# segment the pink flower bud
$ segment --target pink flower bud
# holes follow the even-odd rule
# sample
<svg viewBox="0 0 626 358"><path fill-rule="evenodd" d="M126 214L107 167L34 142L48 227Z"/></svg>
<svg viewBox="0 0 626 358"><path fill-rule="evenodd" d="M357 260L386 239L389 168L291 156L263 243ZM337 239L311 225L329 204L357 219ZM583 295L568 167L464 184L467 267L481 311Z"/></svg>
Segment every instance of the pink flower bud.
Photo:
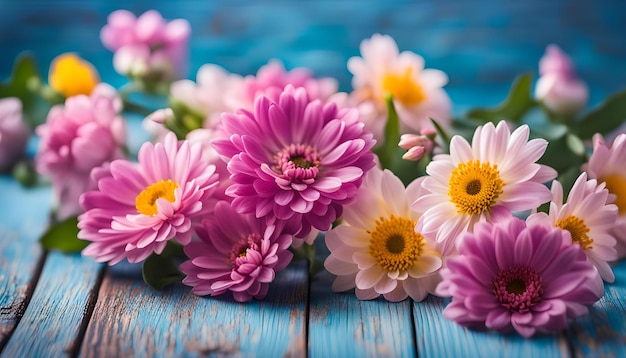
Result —
<svg viewBox="0 0 626 358"><path fill-rule="evenodd" d="M422 158L424 154L432 151L434 147L434 142L427 136L423 134L418 135L414 134L402 134L398 146L408 151L402 157L403 159L408 160L416 161Z"/></svg>
<svg viewBox="0 0 626 358"><path fill-rule="evenodd" d="M551 45L546 48L546 53L539 63L539 71L541 76L537 82L535 92L535 97L542 102L550 110L559 115L572 115L578 112L586 106L589 96L589 92L586 84L577 77L572 63L568 56L555 45Z"/></svg>
<svg viewBox="0 0 626 358"><path fill-rule="evenodd" d="M0 99L0 172L12 168L10 167L23 156L30 132L28 128L22 120L22 105L20 99L13 97Z"/></svg>

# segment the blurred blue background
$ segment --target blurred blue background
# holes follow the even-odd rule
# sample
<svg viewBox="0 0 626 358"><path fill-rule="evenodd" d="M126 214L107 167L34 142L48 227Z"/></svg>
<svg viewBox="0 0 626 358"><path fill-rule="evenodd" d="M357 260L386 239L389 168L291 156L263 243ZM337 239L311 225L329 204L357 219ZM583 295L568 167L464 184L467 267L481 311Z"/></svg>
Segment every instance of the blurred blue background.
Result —
<svg viewBox="0 0 626 358"><path fill-rule="evenodd" d="M395 38L401 50L411 50L425 57L427 67L441 69L449 75L450 81L447 87L457 112L470 106L496 103L503 99L513 78L523 72L537 73L537 63L549 43L556 43L574 59L579 75L590 84L592 105L611 92L626 88L626 0L592 0L472 1L467 0L375 1L236 0L232 1L56 1L0 0L0 80L8 78L15 56L24 51L30 51L35 55L41 74L46 77L50 61L58 54L69 51L76 52L94 64L98 69L104 81L120 87L126 80L115 73L111 62L112 54L100 43L99 32L110 12L124 8L138 15L149 9L156 9L167 19L186 18L192 25L190 78L195 78L195 72L203 63L214 63L241 74L252 74L271 58L280 58L288 69L309 66L317 76L331 76L339 79L341 90L349 90L351 76L346 67L347 58L358 54L359 41L376 33L385 33Z"/></svg>

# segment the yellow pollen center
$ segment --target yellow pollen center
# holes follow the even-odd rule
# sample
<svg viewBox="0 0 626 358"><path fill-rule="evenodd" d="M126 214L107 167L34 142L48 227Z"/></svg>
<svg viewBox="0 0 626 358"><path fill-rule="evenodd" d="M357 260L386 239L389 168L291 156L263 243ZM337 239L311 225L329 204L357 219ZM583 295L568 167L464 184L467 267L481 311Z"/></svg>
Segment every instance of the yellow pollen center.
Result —
<svg viewBox="0 0 626 358"><path fill-rule="evenodd" d="M412 75L413 68L409 67L403 74L389 73L384 76L382 82L382 88L385 93L391 93L392 97L405 105L415 105L425 100L426 98L425 94L421 86L413 80Z"/></svg>
<svg viewBox="0 0 626 358"><path fill-rule="evenodd" d="M499 175L497 165L492 165L489 163L482 163L478 160L471 161L459 164L450 174L448 194L452 203L456 204L458 214L468 214L473 215L480 214L488 210L496 203L496 199L502 194L502 189L505 184Z"/></svg>
<svg viewBox="0 0 626 358"><path fill-rule="evenodd" d="M174 202L176 198L174 193L179 184L171 180L162 180L147 187L147 188L140 192L135 201L138 212L145 215L150 216L156 215L159 212L156 204L157 199L162 198L170 202Z"/></svg>
<svg viewBox="0 0 626 358"><path fill-rule="evenodd" d="M385 218L381 217L376 220L376 226L374 230L368 232L371 236L369 250L369 254L376 259L379 266L383 269L390 272L395 271L404 271L416 263L422 253L422 248L424 244L424 239L422 235L414 230L416 222L408 218L392 216Z"/></svg>
<svg viewBox="0 0 626 358"><path fill-rule="evenodd" d="M593 239L588 236L587 234L590 230L585 224L583 220L575 216L571 215L566 218L557 222L556 226L561 228L570 232L573 243L577 243L585 250L592 249Z"/></svg>
<svg viewBox="0 0 626 358"><path fill-rule="evenodd" d="M615 195L616 199L614 203L618 207L620 216L626 214L626 178L622 176L618 175L610 175L597 181L601 182L604 181L607 189L610 193Z"/></svg>

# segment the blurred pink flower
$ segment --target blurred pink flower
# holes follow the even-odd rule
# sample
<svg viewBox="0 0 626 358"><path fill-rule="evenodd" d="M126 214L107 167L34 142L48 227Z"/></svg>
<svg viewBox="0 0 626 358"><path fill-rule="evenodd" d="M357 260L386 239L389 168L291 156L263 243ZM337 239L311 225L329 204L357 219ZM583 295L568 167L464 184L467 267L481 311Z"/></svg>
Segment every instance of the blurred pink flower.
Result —
<svg viewBox="0 0 626 358"><path fill-rule="evenodd" d="M199 241L192 242L185 246L184 251L190 259L179 266L186 276L182 283L193 287L192 292L199 296L210 295L215 296L231 291L235 300L242 302L248 301L253 298L262 299L266 296L270 284L274 279L276 273L287 266L293 255L288 249L292 241L292 231L295 227L286 226L289 222L279 221L272 225L267 225L265 220L256 218L253 214L239 214L225 201L216 204L214 215L207 217L195 231Z"/></svg>
<svg viewBox="0 0 626 358"><path fill-rule="evenodd" d="M39 148L35 159L37 172L49 176L59 205L58 218L64 218L80 213L78 200L82 193L96 187L90 176L91 170L113 160L125 157L122 150L125 145L126 137L126 123L119 113L122 107L122 103L115 90L109 85L101 83L92 92L90 96L80 95L69 97L64 104L55 106L49 111L46 123L36 128L36 132L40 137Z"/></svg>
<svg viewBox="0 0 626 358"><path fill-rule="evenodd" d="M588 89L585 83L578 78L575 72L574 67L569 57L556 45L549 45L539 63L539 69L540 77L537 82L535 90L535 97L542 102L545 106L556 114L561 115L571 115L575 114L585 107L588 101L589 93Z"/></svg>
<svg viewBox="0 0 626 358"><path fill-rule="evenodd" d="M443 88L448 82L447 74L439 70L424 68L424 60L421 56L409 51L400 52L393 38L387 35L374 34L370 39L363 40L360 47L361 57L351 57L348 62L348 68L353 75L352 85L354 90L350 95L349 103L358 108L368 129L374 133L376 139L382 144L383 130L387 117L385 98L387 94L391 94L400 120L401 133L412 132L418 132L423 129L432 128L431 117L446 128L449 124L451 119L451 101Z"/></svg>
<svg viewBox="0 0 626 358"><path fill-rule="evenodd" d="M144 79L148 77L159 80L167 81L186 77L189 47L188 43L191 31L188 21L182 19L178 19L168 22L156 10L150 10L138 17L126 10L117 10L109 15L107 24L101 30L100 37L105 47L114 52L114 66L119 73L131 77Z"/></svg>
<svg viewBox="0 0 626 358"><path fill-rule="evenodd" d="M30 130L26 124L22 121L22 103L18 98L12 97L0 99L0 172L8 170L21 158L25 155L25 150L30 134Z"/></svg>
<svg viewBox="0 0 626 358"><path fill-rule="evenodd" d="M610 202L615 204L618 208L619 216L616 223L611 230L613 236L617 239L616 248L618 254L618 258L622 258L626 257L626 167L624 163L626 156L626 134L622 133L617 136L610 144L605 143L604 139L600 134L596 134L593 138L593 151L587 163L583 165L582 170L587 171L589 178L597 179L599 183L604 183L610 194L612 194Z"/></svg>
<svg viewBox="0 0 626 358"><path fill-rule="evenodd" d="M301 87L305 88L311 101L318 99L324 103L338 90L338 83L336 79L330 78L315 78L308 68L298 68L287 71L281 62L277 60L271 60L270 62L259 69L256 76L250 75L244 77L242 82L237 86L230 87L230 91L227 97L230 107L247 109L252 110L257 96L262 95L272 97L276 97L285 89L287 85L291 85L296 88Z"/></svg>
<svg viewBox="0 0 626 358"><path fill-rule="evenodd" d="M292 220L297 222L300 228L296 236L300 238L308 237L312 227L319 230L328 230L333 222L341 215L343 205L352 202L364 174L375 165L374 155L370 150L374 144L371 134L364 131L357 112L352 109L337 110L335 103L322 104L319 100L311 100L305 88L294 89L290 84L278 97L273 98L262 96L256 98L254 112L240 110L236 114L226 113L222 116L220 137L212 142L219 154L228 161L228 168L234 183L227 190L227 194L233 197L233 207L240 213L255 213L257 217L267 217L269 223L278 220Z"/></svg>
<svg viewBox="0 0 626 358"><path fill-rule="evenodd" d="M112 265L124 259L132 263L143 261L153 252L160 254L171 239L184 245L191 241L192 229L192 220L204 216L213 209L208 203L218 183L215 167L202 160L202 149L200 145L191 145L186 141L177 141L174 134L170 132L161 143L153 144L147 141L139 150L137 166L126 160L115 160L108 167L95 170L94 177L99 189L87 192L81 198L81 206L86 212L79 216L79 239L92 241L83 251L83 255L94 256L97 262L108 262Z"/></svg>
<svg viewBox="0 0 626 358"><path fill-rule="evenodd" d="M603 283L597 271L587 259L580 246L574 245L564 231L553 227L537 226L526 227L525 222L508 214L508 218L499 218L494 222L479 222L472 233L465 233L459 249L459 256L448 259L446 268L441 271L442 281L437 287L437 293L443 296L451 296L452 300L443 311L443 316L464 326L475 327L485 327L502 332L516 331L526 339L538 332L557 332L566 328L568 319L588 314L588 306L600 299L604 292Z"/></svg>

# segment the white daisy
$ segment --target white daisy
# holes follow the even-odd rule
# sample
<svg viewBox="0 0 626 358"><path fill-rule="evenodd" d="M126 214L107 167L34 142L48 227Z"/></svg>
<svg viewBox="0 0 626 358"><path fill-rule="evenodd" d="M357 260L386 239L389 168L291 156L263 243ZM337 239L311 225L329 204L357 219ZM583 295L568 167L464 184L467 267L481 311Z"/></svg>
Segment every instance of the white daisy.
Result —
<svg viewBox="0 0 626 358"><path fill-rule="evenodd" d="M593 152L589 159L589 162L584 165L582 169L588 173L589 178L597 179L600 182L604 182L610 194L612 194L613 203L618 207L619 216L616 223L612 229L612 233L617 240L616 247L619 259L626 257L626 134L622 133L617 136L611 145L607 145L601 135L597 134L593 137Z"/></svg>
<svg viewBox="0 0 626 358"><path fill-rule="evenodd" d="M584 251L587 257L599 271L601 278L610 283L614 281L615 277L607 261L611 261L617 259L617 253L615 249L616 240L610 232L615 223L618 215L617 207L612 204L607 204L609 193L604 184L600 184L594 179L587 180L587 173L582 173L575 182L568 196L566 204L563 200L563 189L561 183L554 181L551 188L553 198L550 207L549 214L537 213L528 217L527 221L528 225L548 223L567 231L571 234L572 243L579 244Z"/></svg>
<svg viewBox="0 0 626 358"><path fill-rule="evenodd" d="M385 96L389 93L393 96L395 105L400 119L403 133L410 131L417 132L425 128L432 128L430 118L434 118L441 124L445 126L449 123L451 116L451 102L447 94L442 87L448 83L448 76L443 71L432 69L424 69L424 60L421 56L409 51L400 52L393 38L387 35L374 34L370 39L363 40L360 47L361 57L353 57L349 59L347 67L354 76L352 82L354 92L350 95L354 106L360 108L369 130L373 131L377 139L382 138L382 130L386 121L387 113L385 105Z"/></svg>
<svg viewBox="0 0 626 358"><path fill-rule="evenodd" d="M402 301L409 296L416 301L422 301L429 293L433 293L436 285L440 280L438 272L442 265L442 256L424 236L413 230L420 215L410 210L408 199L420 194L420 178L405 188L401 181L391 171L374 168L368 172L353 204L344 207L343 223L326 234L326 244L331 252L324 264L327 270L337 276L332 286L334 291L345 291L354 288L357 298L363 300L376 298L382 294L387 301Z"/></svg>
<svg viewBox="0 0 626 358"><path fill-rule="evenodd" d="M534 139L529 141L529 129L527 125L522 125L511 134L506 122L502 121L495 127L491 122L476 128L471 145L463 138L459 136L453 137L450 144L450 154L440 154L435 156L426 169L427 175L422 184L427 193L417 198L411 206L413 210L423 213L415 229L426 235L434 237L441 252L447 255L454 252L457 239L461 233L472 230L474 224L480 220L490 219L492 208L497 205L504 206L513 212L533 209L550 200L552 196L549 189L543 184L555 178L557 173L553 168L535 163L544 153L548 143L543 139Z"/></svg>

